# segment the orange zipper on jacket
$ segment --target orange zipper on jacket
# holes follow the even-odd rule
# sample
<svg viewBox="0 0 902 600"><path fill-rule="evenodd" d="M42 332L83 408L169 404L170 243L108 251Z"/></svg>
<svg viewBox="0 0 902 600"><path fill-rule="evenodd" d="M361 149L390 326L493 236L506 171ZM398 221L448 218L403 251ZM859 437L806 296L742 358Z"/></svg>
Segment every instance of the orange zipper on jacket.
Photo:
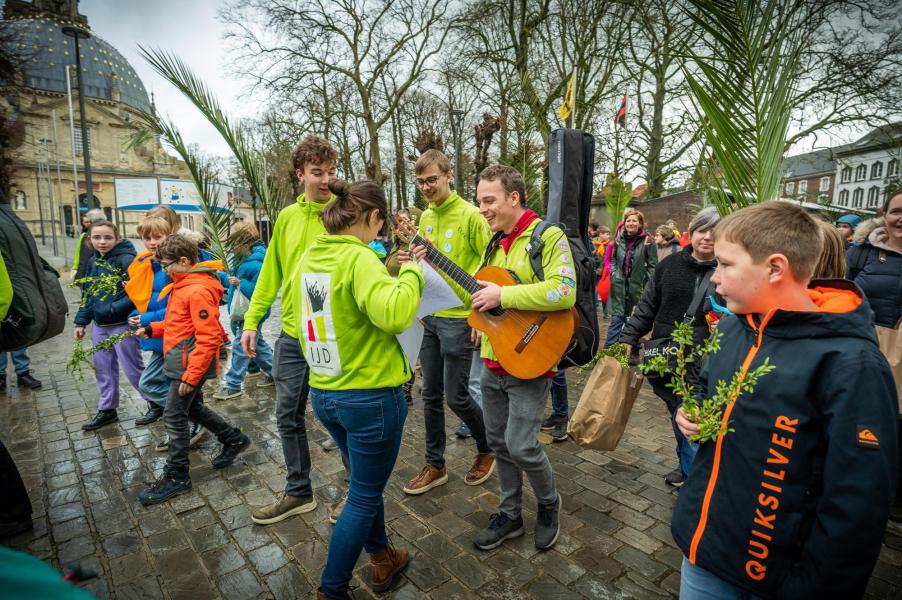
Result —
<svg viewBox="0 0 902 600"><path fill-rule="evenodd" d="M718 478L724 435L719 435L716 442L714 460L703 500L699 521L692 539L688 559L694 566L696 562L698 547L706 527L710 505L716 483ZM751 315L746 315L748 323L757 334L757 339L755 343L749 350L741 366L741 373L742 379L746 375L762 343L764 330L775 311L771 311L764 316L760 325L756 327ZM741 383L724 411L721 424L722 431L727 428L732 410L741 391Z"/></svg>

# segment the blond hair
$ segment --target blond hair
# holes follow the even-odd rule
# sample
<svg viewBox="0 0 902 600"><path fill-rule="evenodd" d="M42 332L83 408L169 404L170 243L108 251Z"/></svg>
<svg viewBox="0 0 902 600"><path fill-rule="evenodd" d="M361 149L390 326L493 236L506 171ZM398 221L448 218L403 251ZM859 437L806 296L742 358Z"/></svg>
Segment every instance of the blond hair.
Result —
<svg viewBox="0 0 902 600"><path fill-rule="evenodd" d="M812 279L819 279L823 278L836 279L846 278L845 242L839 230L831 223L818 219L816 222L823 237L824 245L818 261L813 270Z"/></svg>
<svg viewBox="0 0 902 600"><path fill-rule="evenodd" d="M715 247L718 240L725 240L742 246L756 263L761 263L773 254L781 254L787 258L790 270L797 281L805 284L810 279L821 256L824 244L823 237L814 218L802 207L788 202L778 201L767 201L734 212L720 221L715 228Z"/></svg>
<svg viewBox="0 0 902 600"><path fill-rule="evenodd" d="M170 224L170 234L177 233L182 227L180 218L173 208L166 205L161 205L149 210L146 214L147 217L155 217L162 218Z"/></svg>
<svg viewBox="0 0 902 600"><path fill-rule="evenodd" d="M415 164L415 174L419 174L435 163L438 167L442 174L450 174L452 169L450 160L445 154L438 150L434 149L429 149L422 154L417 160Z"/></svg>
<svg viewBox="0 0 902 600"><path fill-rule="evenodd" d="M258 228L251 222L246 222L242 221L233 225L231 235L235 246L249 246L258 240L260 236Z"/></svg>
<svg viewBox="0 0 902 600"><path fill-rule="evenodd" d="M172 233L170 223L161 217L150 216L146 216L139 221L136 229L139 237L143 239L150 238L154 236L167 236Z"/></svg>
<svg viewBox="0 0 902 600"><path fill-rule="evenodd" d="M645 218L643 213L638 210L633 208L628 208L624 213L622 219L622 223L626 221L628 217L633 216L637 216L639 220L641 229L644 229L645 225Z"/></svg>

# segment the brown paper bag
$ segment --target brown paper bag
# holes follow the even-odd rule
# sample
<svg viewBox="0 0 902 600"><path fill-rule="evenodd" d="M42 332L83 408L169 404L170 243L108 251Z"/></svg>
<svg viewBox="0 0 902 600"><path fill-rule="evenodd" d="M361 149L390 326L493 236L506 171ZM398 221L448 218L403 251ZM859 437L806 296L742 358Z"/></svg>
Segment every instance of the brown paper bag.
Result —
<svg viewBox="0 0 902 600"><path fill-rule="evenodd" d="M595 366L589 377L576 408L568 424L568 435L581 447L605 450L614 450L622 437L634 403L642 384L643 376L623 366L615 359L604 355Z"/></svg>
<svg viewBox="0 0 902 600"><path fill-rule="evenodd" d="M878 326L876 328L879 342L879 346L886 358L892 371L893 376L896 384L897 393L899 397L899 404L900 414L902 414L902 331L898 328L889 328Z"/></svg>

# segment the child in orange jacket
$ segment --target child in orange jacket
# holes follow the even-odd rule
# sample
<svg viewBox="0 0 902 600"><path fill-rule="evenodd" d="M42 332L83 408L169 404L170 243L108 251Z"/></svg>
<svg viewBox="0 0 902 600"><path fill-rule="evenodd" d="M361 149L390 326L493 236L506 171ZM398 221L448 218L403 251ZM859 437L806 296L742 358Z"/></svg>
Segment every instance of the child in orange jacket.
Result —
<svg viewBox="0 0 902 600"><path fill-rule="evenodd" d="M251 439L203 404L202 387L204 380L216 377L220 347L223 342L222 328L219 322L219 303L224 291L215 269L197 263L198 249L197 244L180 234L167 237L157 249L157 260L174 281L164 320L138 331L144 337L163 337L164 372L170 381L169 395L164 411L164 420L170 440L167 463L161 478L138 495L143 505L157 504L192 489L189 471L189 420L198 423L215 435L222 445L220 453L211 460L214 468L223 468L233 463L238 454L249 446Z"/></svg>

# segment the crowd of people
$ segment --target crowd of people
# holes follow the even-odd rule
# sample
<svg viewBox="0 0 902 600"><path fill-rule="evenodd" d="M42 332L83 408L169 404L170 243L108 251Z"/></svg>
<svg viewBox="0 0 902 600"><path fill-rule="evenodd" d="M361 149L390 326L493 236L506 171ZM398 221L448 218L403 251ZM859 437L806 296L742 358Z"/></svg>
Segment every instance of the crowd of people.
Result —
<svg viewBox="0 0 902 600"><path fill-rule="evenodd" d="M344 462L347 493L329 512L333 528L317 599L345 599L361 551L370 555L370 587L385 592L412 560L406 548L393 546L386 533L383 494L398 457L417 371L395 338L414 324L424 287L423 263L431 251L472 275L487 265L515 274L518 284L504 287L483 280L470 290L445 277L461 304L426 317L419 357L424 428L423 469L403 486L404 494L421 495L447 483L445 406L461 420L458 436L472 440L476 454L462 481L476 487L498 475L499 507L473 539L474 546L487 551L523 534L523 475L537 498L533 543L540 552L554 547L560 534L562 498L540 436L565 441L569 410L564 370L555 368L531 380L507 372L487 336L468 325L470 311L526 310L548 312L570 309L576 301L573 254L565 232L553 224L540 230L542 275L531 266L532 238L543 219L527 206L524 179L515 168L493 164L479 174L475 206L453 191L451 162L443 153L429 149L415 163L416 184L429 207L403 210L426 244L414 244L398 229L388 238L389 207L382 189L372 181L347 182L336 179L337 152L327 140L311 135L299 142L292 159L303 193L280 213L267 247L252 224L238 223L230 239L234 257L228 265L210 255L202 237L183 229L172 209L157 207L136 228L146 248L140 254L102 214L85 214L85 246L78 252L84 299L74 319L74 337L90 334L94 344L121 335L110 351L93 354L99 397L98 413L82 427L89 432L118 421L120 367L148 408L134 423L142 427L163 418L168 436L156 448L168 453L164 471L138 497L147 506L191 490L189 449L208 431L221 443L212 467L231 466L252 440L204 403L203 385L225 372L213 399L239 398L252 366L261 385L275 388L275 415L286 467L286 486L275 502L251 511L252 522L266 526L316 509L305 411L308 399ZM651 229L641 211L628 208L614 230L592 223L599 310L610 319L603 347L626 343L632 356L670 347L678 324L689 324L695 345L718 334L720 349L685 374L698 398L729 393L717 439L696 444L699 429L666 375L648 377L653 391L666 404L675 438L676 468L664 480L679 491L671 530L682 553L681 596L685 598L853 597L862 595L877 558L888 517L902 520L902 487L896 485L902 427L895 383L873 327L896 328L902 312L902 191L889 195L881 217L863 222L853 214L829 223L789 202L766 202L722 217L713 206L698 211L682 234L672 221ZM281 294L281 332L271 348L260 331ZM774 367L754 389L742 389L746 373L764 364ZM30 387L26 365L13 355L20 384ZM231 341L229 368L218 369L223 346ZM122 283L106 293L103 282L118 277ZM229 313L229 331L220 324L221 306ZM724 391L734 377L740 387Z"/></svg>

